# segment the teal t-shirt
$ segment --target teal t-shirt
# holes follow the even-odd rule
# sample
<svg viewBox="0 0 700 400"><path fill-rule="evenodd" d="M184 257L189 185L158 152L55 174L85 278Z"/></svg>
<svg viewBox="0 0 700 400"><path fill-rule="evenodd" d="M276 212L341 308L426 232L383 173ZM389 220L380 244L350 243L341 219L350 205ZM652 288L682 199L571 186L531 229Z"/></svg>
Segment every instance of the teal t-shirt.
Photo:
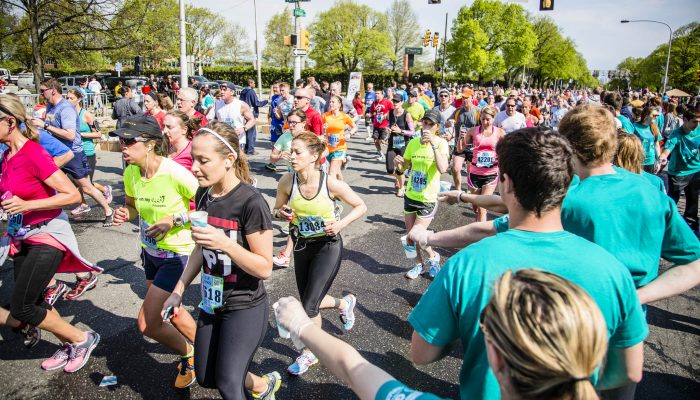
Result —
<svg viewBox="0 0 700 400"><path fill-rule="evenodd" d="M641 139L645 154L644 163L645 166L654 164L656 159L656 155L655 146L656 140L652 132L650 127L643 124L638 123L634 123L632 133Z"/></svg>
<svg viewBox="0 0 700 400"><path fill-rule="evenodd" d="M649 181L653 186L658 188L661 192L666 193L666 190L662 179L655 175L649 173L645 171L642 171L641 175Z"/></svg>
<svg viewBox="0 0 700 400"><path fill-rule="evenodd" d="M681 126L672 131L665 143L664 148L672 151L669 155L668 174L676 176L681 176L690 175L700 171L700 155L697 148L700 147L700 126L691 132L686 134Z"/></svg>
<svg viewBox="0 0 700 400"><path fill-rule="evenodd" d="M659 256L677 265L685 265L700 258L700 243L678 211L672 199L650 184L646 177L615 167L615 173L588 177L569 190L562 205L562 224L566 230L600 245L612 254L630 270L637 288L646 285L658 276Z"/></svg>
<svg viewBox="0 0 700 400"><path fill-rule="evenodd" d="M81 136L83 146L83 150L86 156L95 156L95 147L94 143L92 139L83 137ZM84 114L85 110L81 110L79 117L79 123L80 121L79 129L79 133L90 133L91 129L89 125L84 121Z"/></svg>
<svg viewBox="0 0 700 400"><path fill-rule="evenodd" d="M441 398L432 394L420 392L412 389L399 381L393 380L384 383L380 388L375 396L375 400L442 400Z"/></svg>
<svg viewBox="0 0 700 400"><path fill-rule="evenodd" d="M616 117L621 123L622 127L625 131L629 133L633 133L634 131L634 127L631 121L626 117L622 115L620 115Z"/></svg>
<svg viewBox="0 0 700 400"><path fill-rule="evenodd" d="M436 346L447 346L457 339L461 340L464 349L463 362L460 374L460 391L462 400L485 399L500 399L499 385L488 364L483 335L479 328L479 316L489 300L493 282L506 271L527 268L538 268L561 276L581 286L594 300L600 308L606 322L610 339L609 345L618 348L630 347L643 341L648 334L648 328L629 271L611 255L599 246L566 231L538 233L512 229L480 241L465 248L449 259L410 315L408 320L419 335L429 343Z"/></svg>

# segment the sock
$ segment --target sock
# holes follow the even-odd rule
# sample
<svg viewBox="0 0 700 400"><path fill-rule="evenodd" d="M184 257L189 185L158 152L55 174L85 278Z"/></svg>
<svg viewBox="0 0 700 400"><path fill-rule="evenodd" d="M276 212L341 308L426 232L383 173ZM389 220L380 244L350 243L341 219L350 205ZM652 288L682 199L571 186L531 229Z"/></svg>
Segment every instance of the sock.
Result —
<svg viewBox="0 0 700 400"><path fill-rule="evenodd" d="M336 308L340 309L341 303L341 299L335 298L334 299L334 308Z"/></svg>
<svg viewBox="0 0 700 400"><path fill-rule="evenodd" d="M182 356L180 357L184 359L186 358L190 358L194 356L194 348L192 345L191 349L186 355Z"/></svg>

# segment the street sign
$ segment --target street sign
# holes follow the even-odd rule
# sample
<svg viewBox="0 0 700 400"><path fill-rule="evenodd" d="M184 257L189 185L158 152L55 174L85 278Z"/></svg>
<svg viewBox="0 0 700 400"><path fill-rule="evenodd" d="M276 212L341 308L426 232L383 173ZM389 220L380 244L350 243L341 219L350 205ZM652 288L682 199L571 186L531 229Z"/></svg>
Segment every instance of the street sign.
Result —
<svg viewBox="0 0 700 400"><path fill-rule="evenodd" d="M293 55L298 56L306 56L308 53L309 52L305 49L295 49L297 48L293 49Z"/></svg>
<svg viewBox="0 0 700 400"><path fill-rule="evenodd" d="M116 63L115 64L115 68L114 68L116 72L118 72L122 71L123 67L122 63L118 62Z"/></svg>
<svg viewBox="0 0 700 400"><path fill-rule="evenodd" d="M405 50L405 54L410 55L421 55L423 51L423 49L422 48L414 47L406 47Z"/></svg>
<svg viewBox="0 0 700 400"><path fill-rule="evenodd" d="M296 17L306 17L306 11L300 8L295 8L293 11L293 15Z"/></svg>

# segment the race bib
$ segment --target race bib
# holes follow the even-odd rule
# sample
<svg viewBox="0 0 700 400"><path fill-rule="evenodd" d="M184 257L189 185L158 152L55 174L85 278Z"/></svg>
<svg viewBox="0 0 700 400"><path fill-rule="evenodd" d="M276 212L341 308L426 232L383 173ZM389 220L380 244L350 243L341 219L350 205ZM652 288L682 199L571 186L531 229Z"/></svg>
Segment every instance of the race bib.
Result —
<svg viewBox="0 0 700 400"><path fill-rule="evenodd" d="M23 227L23 213L19 213L8 216L8 222L7 231L10 236L22 235L26 232Z"/></svg>
<svg viewBox="0 0 700 400"><path fill-rule="evenodd" d="M426 188L428 179L427 173L421 171L413 170L411 172L411 185L414 191L418 192L422 192Z"/></svg>
<svg viewBox="0 0 700 400"><path fill-rule="evenodd" d="M305 216L301 217L298 217L298 224L299 232L302 237L306 237L324 234L325 223L324 219L320 216Z"/></svg>
<svg viewBox="0 0 700 400"><path fill-rule="evenodd" d="M215 311L223 305L223 278L214 276L203 272L201 280L201 295L202 299L198 307L209 314L214 314Z"/></svg>
<svg viewBox="0 0 700 400"><path fill-rule="evenodd" d="M376 120L377 124L382 124L382 123L384 120L384 116L382 112L380 111L378 111L376 116Z"/></svg>
<svg viewBox="0 0 700 400"><path fill-rule="evenodd" d="M483 151L477 153L477 161L476 166L483 168L490 168L494 165L495 157L495 152L491 151Z"/></svg>
<svg viewBox="0 0 700 400"><path fill-rule="evenodd" d="M329 135L328 136L328 143L331 147L335 147L339 145L340 141L340 135L338 134L331 134Z"/></svg>
<svg viewBox="0 0 700 400"><path fill-rule="evenodd" d="M150 226L148 223L143 220L141 220L140 225L140 238L143 245L148 248L153 249L158 249L157 242L155 238L149 237L146 235L146 231Z"/></svg>
<svg viewBox="0 0 700 400"><path fill-rule="evenodd" d="M400 149L404 147L405 145L405 140L403 136L404 135L394 135L393 138L393 148L396 149Z"/></svg>

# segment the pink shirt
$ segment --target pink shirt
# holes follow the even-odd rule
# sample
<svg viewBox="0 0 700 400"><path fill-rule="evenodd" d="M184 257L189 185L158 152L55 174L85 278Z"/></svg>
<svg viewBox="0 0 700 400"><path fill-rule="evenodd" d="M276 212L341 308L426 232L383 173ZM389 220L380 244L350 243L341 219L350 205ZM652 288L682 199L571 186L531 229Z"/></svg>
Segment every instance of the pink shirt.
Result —
<svg viewBox="0 0 700 400"><path fill-rule="evenodd" d="M2 176L0 180L0 196L8 191L25 201L44 199L51 197L55 194L55 190L43 182L59 169L43 147L38 143L28 140L17 153L10 157L8 149L4 154L2 166ZM31 225L55 218L61 213L61 208L37 211L29 211L24 213L22 225Z"/></svg>
<svg viewBox="0 0 700 400"><path fill-rule="evenodd" d="M191 171L193 163L193 159L191 153L191 141L188 141L187 146L181 151L177 154L168 158L170 158L178 164L184 167L189 171Z"/></svg>
<svg viewBox="0 0 700 400"><path fill-rule="evenodd" d="M485 176L498 174L498 159L496 153L496 145L499 139L498 131L492 126L489 137L481 133L481 127L477 126L472 133L473 153L472 164L469 169L470 174Z"/></svg>

